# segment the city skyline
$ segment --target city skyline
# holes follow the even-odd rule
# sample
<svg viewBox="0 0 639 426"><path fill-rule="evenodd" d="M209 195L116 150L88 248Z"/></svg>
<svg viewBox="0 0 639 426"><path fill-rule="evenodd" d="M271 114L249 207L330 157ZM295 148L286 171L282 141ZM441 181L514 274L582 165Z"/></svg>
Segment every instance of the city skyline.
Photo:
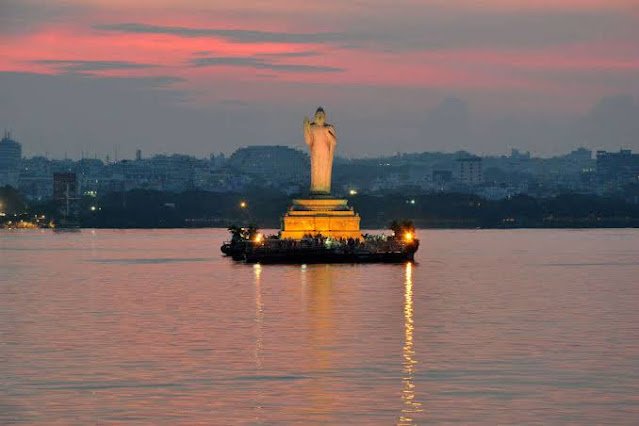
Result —
<svg viewBox="0 0 639 426"><path fill-rule="evenodd" d="M82 151L104 158L116 145L123 156L131 157L138 148L148 153L179 152L200 156L213 152L230 153L242 146L261 144L304 147L299 134L302 118L320 105L326 108L330 122L333 116L340 138L339 154L373 156L404 152L468 150L479 154L502 154L516 147L546 157L584 146L594 149L639 149L639 57L635 51L639 32L639 5L635 0L542 2L505 0L445 2L326 2L298 4L285 0L270 2L239 2L231 6L215 1L142 1L133 6L124 1L75 1L7 0L0 7L3 57L0 61L0 127L12 130L28 155L41 154L79 156Z"/></svg>
<svg viewBox="0 0 639 426"><path fill-rule="evenodd" d="M111 147L112 150L101 155L97 153L86 151L75 153L64 152L60 155L48 152L28 152L25 148L24 143L11 130L5 129L2 132L5 138L20 145L22 159L27 160L43 157L52 161L65 161L98 160L105 164L112 164L122 161L145 160L157 157L183 156L201 160L216 158L227 158L239 151L256 148L289 148L306 155L305 147L298 144L251 144L239 145L231 151L224 151L195 154L178 150L157 152L146 152L135 146L129 146L122 150L122 146L118 144ZM486 153L476 152L464 149L459 149L446 151L442 150L433 150L381 153L377 155L364 154L359 156L343 155L336 153L336 158L342 161L373 160L426 154L463 155L476 156L482 158L505 158L513 156L525 155L535 159L550 159L565 156L575 152L585 150L591 153L593 160L598 151L607 152L600 147L582 146L546 155L539 155L532 151L515 146L510 146L504 152ZM611 152L634 151L621 145L618 150L611 150Z"/></svg>

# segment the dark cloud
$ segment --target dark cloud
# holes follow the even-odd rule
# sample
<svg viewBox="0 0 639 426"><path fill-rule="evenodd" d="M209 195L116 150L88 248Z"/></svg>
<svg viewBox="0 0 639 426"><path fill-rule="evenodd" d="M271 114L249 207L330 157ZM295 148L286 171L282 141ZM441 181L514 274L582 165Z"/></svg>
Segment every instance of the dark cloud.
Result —
<svg viewBox="0 0 639 426"><path fill-rule="evenodd" d="M636 17L616 11L561 10L547 11L483 11L479 9L463 11L453 8L415 5L408 13L406 8L365 8L354 20L352 14L331 16L330 9L327 13L333 23L332 27L342 29L335 32L313 32L309 33L273 32L245 29L228 29L154 25L142 23L120 23L95 25L96 30L136 34L165 34L186 37L221 37L233 42L246 43L268 42L306 44L329 44L351 49L366 49L386 51L451 49L456 48L524 48L528 49L579 42L610 40L639 36L639 28Z"/></svg>
<svg viewBox="0 0 639 426"><path fill-rule="evenodd" d="M489 7L491 2L476 2L476 7L463 6L453 2L432 2L416 1L402 8L394 2L387 2L374 7L363 6L355 20L352 13L333 16L332 25L342 31L344 43L353 48L396 51L480 48L495 49L531 49L575 43L628 40L639 37L639 27L636 13L628 13L622 6L597 9L573 7L557 8L551 6L535 8L526 7L535 2L522 2L522 8Z"/></svg>
<svg viewBox="0 0 639 426"><path fill-rule="evenodd" d="M163 26L138 23L120 23L114 24L95 25L93 28L97 30L126 33L153 34L160 34L175 35L185 37L220 37L234 42L247 43L269 42L276 43L324 43L338 41L343 38L342 34L325 32L305 33L273 32L253 30L233 29L195 28L191 27L171 26Z"/></svg>
<svg viewBox="0 0 639 426"><path fill-rule="evenodd" d="M364 47L375 49L412 50L416 49L429 50L467 48L488 48L492 49L515 48L537 48L577 42L599 41L613 39L625 31L639 35L636 18L618 13L597 11L511 11L493 12L448 10L435 8L421 8L409 13L402 11L391 11L385 15L375 14L364 16L348 26L348 30L344 35L343 41L353 47Z"/></svg>
<svg viewBox="0 0 639 426"><path fill-rule="evenodd" d="M143 69L156 67L156 65L125 61L110 61L88 60L38 60L32 62L38 64L51 66L57 69L63 70L66 72L77 73L97 71L119 70Z"/></svg>
<svg viewBox="0 0 639 426"><path fill-rule="evenodd" d="M219 66L229 66L244 67L256 69L263 69L275 71L308 73L327 72L340 72L344 69L336 67L300 64L283 64L270 62L256 57L199 57L191 60L190 64L196 67Z"/></svg>

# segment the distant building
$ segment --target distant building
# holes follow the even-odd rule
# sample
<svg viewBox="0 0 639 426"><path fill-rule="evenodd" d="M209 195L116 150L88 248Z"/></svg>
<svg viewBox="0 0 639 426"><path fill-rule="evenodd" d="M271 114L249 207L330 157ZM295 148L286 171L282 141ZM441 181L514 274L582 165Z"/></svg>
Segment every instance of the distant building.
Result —
<svg viewBox="0 0 639 426"><path fill-rule="evenodd" d="M417 188L427 191L452 191L474 193L493 199L520 193L546 197L563 192L598 193L629 191L628 183L639 183L639 155L626 150L615 152L598 151L594 159L590 150L581 148L567 154L548 158L531 157L529 152L514 150L508 155L477 157L467 152L403 154L399 156L348 160L335 158L333 174L334 187L348 190L355 187L361 192L393 191ZM256 146L240 148L227 159L222 153L201 158L183 155L157 155L146 157L136 153L135 159L106 163L97 159L86 158L76 161L69 159L50 159L40 156L22 159L20 146L7 133L0 143L0 185L16 184L16 169L19 175L17 189L29 201L51 199L53 192L53 173L76 173L78 196L97 197L108 193L138 189L177 192L200 190L219 192L239 192L253 186L266 187L289 193L298 192L308 187L308 157L303 151L283 146Z"/></svg>
<svg viewBox="0 0 639 426"><path fill-rule="evenodd" d="M83 195L93 196L97 196L99 190L105 167L103 162L98 159L89 159L85 158L75 163L73 170L78 174L78 186L82 189Z"/></svg>
<svg viewBox="0 0 639 426"><path fill-rule="evenodd" d="M0 186L9 185L17 189L19 182L22 154L22 148L20 144L12 139L10 132L5 132L4 136L0 141Z"/></svg>
<svg viewBox="0 0 639 426"><path fill-rule="evenodd" d="M572 151L568 154L563 157L574 162L581 163L586 163L592 160L592 151L582 147Z"/></svg>
<svg viewBox="0 0 639 426"><path fill-rule="evenodd" d="M622 150L618 152L597 151L596 156L596 172L599 183L605 189L617 189L627 184L634 183L639 183L639 154L632 154L631 150Z"/></svg>
<svg viewBox="0 0 639 426"><path fill-rule="evenodd" d="M464 185L472 186L481 184L483 181L482 158L475 156L464 156L457 159L456 162L455 177L458 182Z"/></svg>
<svg viewBox="0 0 639 426"><path fill-rule="evenodd" d="M444 184L448 183L452 181L452 171L448 170L433 170L432 173L432 181L436 184Z"/></svg>
<svg viewBox="0 0 639 426"><path fill-rule="evenodd" d="M513 148L512 147L510 158L514 160L529 160L531 159L531 155L529 151L522 152L517 149Z"/></svg>
<svg viewBox="0 0 639 426"><path fill-rule="evenodd" d="M152 180L160 183L160 188L167 191L180 192L194 189L193 183L195 166L202 161L186 155L173 154L169 156L162 155L156 156L147 161L144 161L144 169L139 171L145 175L150 174ZM130 179L126 179L131 183L127 184L127 190L133 187L140 178L134 176Z"/></svg>
<svg viewBox="0 0 639 426"><path fill-rule="evenodd" d="M21 163L21 169L18 188L21 193L29 200L39 200L50 199L53 191L52 164L50 160L41 156L37 156L27 159L23 159Z"/></svg>
<svg viewBox="0 0 639 426"><path fill-rule="evenodd" d="M232 154L226 162L226 166L240 173L248 175L263 180L263 183L269 183L298 182L307 179L308 173L308 156L304 153L300 151L289 147L288 146L252 146L239 149Z"/></svg>

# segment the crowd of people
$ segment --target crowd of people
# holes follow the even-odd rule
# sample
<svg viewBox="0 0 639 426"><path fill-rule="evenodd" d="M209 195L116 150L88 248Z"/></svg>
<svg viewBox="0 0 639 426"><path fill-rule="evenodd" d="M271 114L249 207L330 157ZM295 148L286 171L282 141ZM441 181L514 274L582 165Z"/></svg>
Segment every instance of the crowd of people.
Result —
<svg viewBox="0 0 639 426"><path fill-rule="evenodd" d="M305 234L301 240L287 239L282 239L279 234L265 236L261 234L256 226L240 227L235 225L228 228L233 237L228 244L230 250L240 250L260 248L267 250L292 250L301 249L332 250L338 252L352 252L359 251L378 252L401 251L407 244L411 244L414 233L414 228L411 222L395 222L391 224L392 235L378 234L363 234L361 238L337 238L325 236L321 234ZM410 239L406 240L405 235L410 235Z"/></svg>
<svg viewBox="0 0 639 426"><path fill-rule="evenodd" d="M298 249L327 249L339 251L353 251L357 250L380 251L399 250L403 242L393 236L364 234L361 238L337 238L329 237L319 234L314 235L308 234L299 240L289 239L281 239L276 235L271 235L265 238L260 244L266 248L271 249L291 250Z"/></svg>

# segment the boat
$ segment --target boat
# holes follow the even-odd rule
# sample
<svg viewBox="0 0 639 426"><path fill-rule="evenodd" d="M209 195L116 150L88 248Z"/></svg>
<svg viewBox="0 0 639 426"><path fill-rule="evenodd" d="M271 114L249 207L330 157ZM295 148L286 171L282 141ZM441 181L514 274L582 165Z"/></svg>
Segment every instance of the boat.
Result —
<svg viewBox="0 0 639 426"><path fill-rule="evenodd" d="M60 221L59 223L55 224L54 228L53 226L53 231L57 233L68 232L81 232L81 228L79 223L75 221Z"/></svg>
<svg viewBox="0 0 639 426"><path fill-rule="evenodd" d="M243 260L245 252L250 244L250 240L245 240L243 241L232 241L224 242L221 248L222 253L233 258L235 260Z"/></svg>
<svg viewBox="0 0 639 426"><path fill-rule="evenodd" d="M282 239L276 236L265 238L259 233L252 239L244 239L226 242L221 247L222 252L237 261L251 264L255 263L266 264L302 264L325 263L401 263L414 260L415 254L419 247L419 239L415 238L411 234L400 237L379 235L371 236L365 236L361 239L337 239L327 238L320 235L306 237L300 240Z"/></svg>

